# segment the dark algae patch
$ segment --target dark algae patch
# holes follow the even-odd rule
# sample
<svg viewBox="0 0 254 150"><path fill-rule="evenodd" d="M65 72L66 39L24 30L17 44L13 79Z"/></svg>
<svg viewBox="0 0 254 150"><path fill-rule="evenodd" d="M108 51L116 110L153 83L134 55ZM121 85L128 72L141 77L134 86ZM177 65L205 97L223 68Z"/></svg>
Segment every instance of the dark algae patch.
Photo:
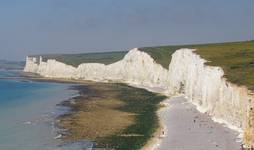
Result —
<svg viewBox="0 0 254 150"><path fill-rule="evenodd" d="M159 103L167 97L147 91L143 89L131 87L124 84L98 83L87 83L87 84L74 87L80 91L80 96L76 97L71 100L64 102L63 105L68 106L72 108L72 112L68 114L59 117L59 126L63 128L68 129L68 133L63 138L64 141L72 141L87 140L96 141L98 147L109 148L117 150L137 150L143 147L153 135L159 126L159 121L156 112L159 107Z"/></svg>
<svg viewBox="0 0 254 150"><path fill-rule="evenodd" d="M111 143L112 147L113 147L120 150L137 150L144 146L147 141L152 137L155 131L159 126L158 122L158 118L156 112L159 106L158 105L162 100L166 98L165 96L162 96L158 94L152 93L142 89L138 89L130 87L123 87L127 90L123 90L120 94L121 99L127 103L128 104L119 109L123 111L134 113L136 114L136 120L135 124L132 125L125 129L119 134L113 135L109 138L104 140L106 141L104 142ZM120 85L123 86L125 85Z"/></svg>

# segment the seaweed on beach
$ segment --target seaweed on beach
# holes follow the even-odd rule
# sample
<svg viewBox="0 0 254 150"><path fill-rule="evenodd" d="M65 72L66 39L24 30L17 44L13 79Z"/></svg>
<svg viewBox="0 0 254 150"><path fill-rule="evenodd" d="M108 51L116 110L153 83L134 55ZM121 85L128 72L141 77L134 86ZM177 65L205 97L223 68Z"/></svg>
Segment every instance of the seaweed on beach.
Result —
<svg viewBox="0 0 254 150"><path fill-rule="evenodd" d="M153 93L143 89L138 88L134 88L123 84L116 84L115 87L120 89L119 98L127 104L120 108L118 108L119 110L136 114L136 120L134 124L123 130L119 133L105 138L101 141L105 142L101 145L106 145L106 142L109 147L113 147L117 150L137 150L143 147L147 142L151 138L152 138L156 130L159 126L159 122L158 117L156 113L159 107L159 103L166 98L166 97L159 94Z"/></svg>
<svg viewBox="0 0 254 150"><path fill-rule="evenodd" d="M117 150L137 150L144 146L153 136L159 126L159 122L157 114L158 104L166 97L159 94L153 93L143 89L131 87L125 84L97 83L90 84L86 85L85 91L82 91L82 86L79 86L80 94L79 98L75 99L75 103L67 103L72 109L72 113L60 117L60 126L67 128L70 134L63 139L66 141L91 140L96 142L98 148L111 148ZM92 117L97 114L96 118ZM103 116L98 116L99 114ZM89 87L89 90L86 88Z"/></svg>

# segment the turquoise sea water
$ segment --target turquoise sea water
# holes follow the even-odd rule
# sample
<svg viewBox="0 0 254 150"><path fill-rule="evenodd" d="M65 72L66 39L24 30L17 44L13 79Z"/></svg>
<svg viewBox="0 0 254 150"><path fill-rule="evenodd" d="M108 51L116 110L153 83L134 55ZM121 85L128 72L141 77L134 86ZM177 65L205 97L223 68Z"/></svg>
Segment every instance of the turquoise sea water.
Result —
<svg viewBox="0 0 254 150"><path fill-rule="evenodd" d="M58 108L57 104L66 99L76 94L76 91L69 90L70 84L66 84L43 82L39 82L20 79L4 79L4 77L15 77L17 74L14 72L0 70L0 150L52 150L57 149L57 147L60 143L60 141L54 138L57 134L54 128L54 118L61 112L63 108Z"/></svg>

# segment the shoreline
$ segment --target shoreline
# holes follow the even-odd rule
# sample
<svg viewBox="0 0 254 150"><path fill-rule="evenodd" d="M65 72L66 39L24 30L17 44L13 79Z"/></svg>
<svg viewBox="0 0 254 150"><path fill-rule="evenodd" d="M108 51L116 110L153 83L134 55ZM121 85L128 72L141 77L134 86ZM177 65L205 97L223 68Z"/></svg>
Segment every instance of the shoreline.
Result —
<svg viewBox="0 0 254 150"><path fill-rule="evenodd" d="M167 107L168 106L162 106L162 108L159 108L158 112L157 110L157 114L159 118L159 127L156 132L155 132L153 137L139 150L156 150L160 145L162 141L162 138L166 136L167 136L167 128L163 122L163 121L160 116L160 112L164 109L167 109L163 107ZM160 104L158 105L164 105L163 102Z"/></svg>
<svg viewBox="0 0 254 150"><path fill-rule="evenodd" d="M159 118L159 127L154 134L154 136L146 142L146 144L140 149L143 150L154 150L161 149L161 143L162 143L164 139L161 137L168 137L166 136L167 134L167 126L162 119L160 114L164 111L170 109L167 105L165 108L160 108L157 112L157 114ZM52 79L41 77L43 78L35 78L31 80L51 82L66 83L70 83L81 84L86 83L99 82L97 81L91 81L64 79ZM170 98L162 88L158 88L154 87L154 88L142 86L142 85L128 83L124 83L124 84L137 88L141 88L151 92L158 93L166 96L169 97L161 102L162 105L170 99ZM208 118L213 119L213 122L223 127L223 128L232 130L234 129L229 128L226 124L218 122L212 118L213 117L207 115ZM107 82L99 81L102 83L120 83L118 82ZM162 135L162 130L165 134L166 135ZM198 110L196 107L195 108L198 112ZM202 114L201 112L198 113Z"/></svg>
<svg viewBox="0 0 254 150"><path fill-rule="evenodd" d="M149 139L145 145L140 149L142 150L155 150L159 147L161 142L162 142L162 138L167 135L167 128L163 121L163 120L160 115L161 111L162 111L168 107L166 103L165 102L171 97L165 91L165 89L158 87L149 87L132 83L126 83L129 85L133 87L141 88L147 90L147 91L157 93L165 96L168 98L166 98L161 102L157 105L159 105L159 108L156 113L159 119L159 126L158 128L151 139Z"/></svg>
<svg viewBox="0 0 254 150"><path fill-rule="evenodd" d="M166 91L161 88L152 87L148 87L135 84L127 84L134 87L142 88L152 92L159 93L168 97L168 98L162 101L160 105L164 105L164 107L160 108L157 113L160 120L160 129L156 132L154 137L147 142L147 144L140 150L166 150L168 149L163 149L161 145L164 140L165 143L165 141L164 137L168 138L167 134L168 130L167 126L165 122L165 118L162 117L163 112L168 111L173 107L170 103L169 101L174 98L183 97L183 98L188 105L192 105L193 109L200 115L202 115L207 119L211 121L210 124L217 126L231 133L231 137L235 139L232 143L234 143L232 145L236 144L235 147L229 148L232 149L237 149L235 150L241 149L242 143L241 145L242 139L242 132L238 128L234 128L225 123L225 121L216 120L216 119L205 113L203 113L199 110L195 104L189 102L187 98L182 95L172 96L173 95L168 95ZM171 121L174 122L174 120ZM213 150L213 149L214 148L210 149ZM199 149L202 150L204 149Z"/></svg>
<svg viewBox="0 0 254 150"><path fill-rule="evenodd" d="M128 86L129 86L132 88L136 88L143 89L148 92L157 94L157 91L156 93L153 91L147 89L143 87L140 87L132 85L127 83L111 82L86 81L82 80L63 79L57 79L41 77L36 75L33 75L29 76L24 76L28 79L34 81L43 82L47 82L64 83L72 83L74 87L77 86L82 86L91 83L100 84L122 84ZM154 136L150 138L142 148L139 149L143 150L147 148L144 147L147 147L147 143L151 143L151 141L153 141L154 137L160 136L161 131L163 126L160 119L159 118L158 111L156 111L157 116L159 120L158 125L159 123L159 126L154 134ZM68 104L67 105L63 103L70 103L75 98L80 96L80 94L76 95L78 96L74 96L66 100L59 104L60 106L62 105L65 107L69 107L72 109ZM62 139L65 135L61 133L57 139ZM63 115L68 115L69 113L73 113L73 110L69 110L71 111L70 112L66 112L68 113ZM63 128L59 126L57 128L61 129L60 130L60 132ZM77 91L78 91L79 94L79 89L74 89ZM157 104L158 107L161 104ZM148 145L154 145L153 143L151 144ZM67 133L69 132L63 131ZM136 136L135 134L132 136ZM159 94L159 95L163 96L160 94ZM61 117L61 116L62 115L58 116Z"/></svg>
<svg viewBox="0 0 254 150"><path fill-rule="evenodd" d="M46 149L56 149L60 141L53 139L56 137L57 133L54 126L55 117L64 112L65 110L57 106L60 102L69 98L77 92L68 89L70 84L62 84L51 82L41 82L31 81L27 79L14 78L12 79L7 79L1 80L1 94L2 102L1 100L2 107L1 116L2 120L1 127L2 134L0 142L3 149L18 149L22 150L39 149L37 150ZM18 76L18 74L10 72L3 72L3 77L8 76ZM11 141L15 141L14 143Z"/></svg>

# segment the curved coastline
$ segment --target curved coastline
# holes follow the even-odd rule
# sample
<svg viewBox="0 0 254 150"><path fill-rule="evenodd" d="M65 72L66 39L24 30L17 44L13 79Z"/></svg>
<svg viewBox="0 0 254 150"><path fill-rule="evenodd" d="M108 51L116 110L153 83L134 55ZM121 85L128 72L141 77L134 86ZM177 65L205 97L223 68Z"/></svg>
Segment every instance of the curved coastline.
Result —
<svg viewBox="0 0 254 150"><path fill-rule="evenodd" d="M96 84L100 85L101 84L105 84L105 86L110 86L119 84L119 83L114 82L98 83L96 81L96 83L88 81L73 80L59 79L52 79L41 77L36 75L34 76L30 76L30 79L40 81L58 82L63 83L73 83L77 84L73 86L82 86L84 83L84 86L91 84ZM77 103L76 99L78 98L78 99L80 98L80 94L62 103L63 105L64 106L71 107L72 110L68 113L63 115L64 116L70 114L75 114L77 110L68 104L73 103ZM162 99L157 96L157 98L155 97L153 96L157 95L158 94L153 94L152 93L155 93L146 89L145 90L143 90L144 88L131 85L126 85L126 86L127 87L132 89L132 87L134 91L131 91L135 93L139 91L140 92L142 93L144 91L144 92L148 94L150 92L152 95L148 96L148 97L152 96L153 97L156 99ZM142 141L142 139L143 138L139 138L135 136L139 134L132 134L131 128L127 130L129 130L131 131L129 134L128 132L124 133L117 138L124 137L128 138L130 135L130 139L133 135L133 138L138 138L140 140ZM64 141L69 142L68 137L66 141L66 136L66 135L70 134L64 130L62 131L65 131L61 134L61 138L59 139L65 139ZM149 131L147 131L149 137L146 141L145 139L143 142L146 143L148 142L148 139L150 140L152 136L149 135L151 132L153 135L153 132ZM79 142L79 140L83 140L85 138L77 138L77 142ZM82 87L74 89L75 90L80 91L78 90L82 90ZM156 108L159 104L154 103L156 104L153 104ZM125 86L125 84L120 83L120 85ZM125 88L125 90L121 90L124 91L128 93ZM155 124L160 123L156 121ZM148 113L151 114L153 111L152 111ZM148 130L153 130L152 128ZM152 101L154 100L150 100L148 101ZM124 149L128 149L130 148L126 148ZM145 105L145 102L144 104L141 105ZM140 148L142 147L137 146ZM148 92L145 92L146 90ZM156 112L156 111L153 112L157 113ZM146 124L145 122L144 126ZM100 143L99 146L101 146ZM163 99L165 98L164 96ZM85 118L87 117L82 117ZM131 144L134 145L136 144ZM128 95L130 95L129 93ZM142 122L144 122L143 120ZM60 128L62 128L61 126ZM138 141L137 139L136 141ZM73 140L72 142L74 142ZM132 147L131 149L133 149ZM134 149L136 149L135 147ZM86 98L87 100L87 97ZM76 101L73 101L74 100ZM59 118L58 119L59 121Z"/></svg>
<svg viewBox="0 0 254 150"><path fill-rule="evenodd" d="M81 64L78 69L55 60L49 60L46 62L39 61L38 63L32 58L27 58L27 65L25 71L37 73L45 77L52 78L78 79L83 80L88 80L104 82L110 82L110 81L130 84L147 87L159 87L164 90L163 93L175 95L176 94L183 93L188 97L188 101L196 105L199 110L206 112L209 116L214 117L228 123L232 126L243 129L250 139L244 140L247 146L251 140L252 131L251 126L248 122L252 114L249 112L252 105L250 100L253 98L245 88L236 86L226 81L223 70L220 67L206 66L206 60L203 59L198 55L194 53L195 49L178 49L172 56L172 60L169 66L169 70L163 68L153 60L151 56L144 52L142 52L135 48L125 55L123 59L110 65L106 65L93 63Z"/></svg>
<svg viewBox="0 0 254 150"><path fill-rule="evenodd" d="M165 124L161 115L161 111L162 113L165 109L166 110L170 109L170 104L164 102L168 102L165 99L162 103L163 107L158 110L158 115L160 118L160 126L157 131L154 135L147 143L142 149L143 150L161 150L161 144L166 140L167 135L171 135L167 133L167 124ZM41 78L37 76L34 76L34 78L30 77L29 79L35 80L38 81L50 82L65 83L74 83L78 85L83 82L84 83L86 83L86 81L80 81L60 79L55 79ZM143 86L136 84L129 84L130 86L138 88L142 88L147 90L151 92L154 92L166 95L169 97L164 91L166 90L162 88L154 88ZM68 143L64 146L72 146L76 144L74 143L72 143L68 144ZM73 95L72 98L73 98L79 95ZM82 143L82 141L78 141L76 142ZM164 132L164 134L161 133ZM84 145L86 144L85 142ZM167 114L169 114L168 112Z"/></svg>

